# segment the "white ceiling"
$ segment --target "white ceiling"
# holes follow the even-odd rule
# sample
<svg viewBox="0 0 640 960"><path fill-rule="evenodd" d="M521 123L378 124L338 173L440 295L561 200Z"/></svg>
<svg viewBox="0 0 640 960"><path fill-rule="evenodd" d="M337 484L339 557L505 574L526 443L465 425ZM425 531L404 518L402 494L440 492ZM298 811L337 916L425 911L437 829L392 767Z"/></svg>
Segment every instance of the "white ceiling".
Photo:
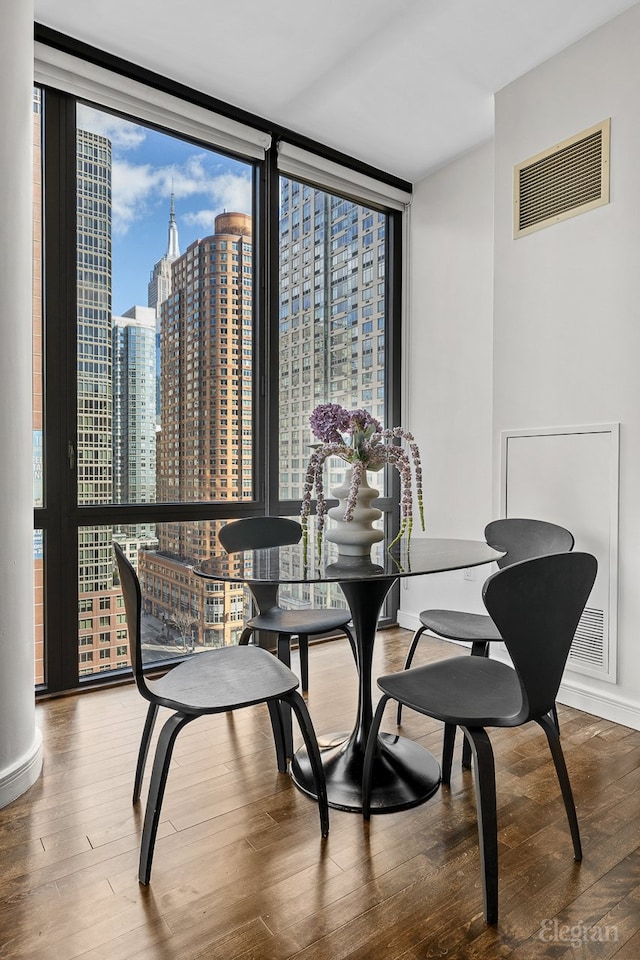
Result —
<svg viewBox="0 0 640 960"><path fill-rule="evenodd" d="M490 137L493 130L493 94L514 79L631 6L637 0L224 0L112 0L96 3L85 0L34 0L36 21L293 130L414 183L444 163Z"/></svg>

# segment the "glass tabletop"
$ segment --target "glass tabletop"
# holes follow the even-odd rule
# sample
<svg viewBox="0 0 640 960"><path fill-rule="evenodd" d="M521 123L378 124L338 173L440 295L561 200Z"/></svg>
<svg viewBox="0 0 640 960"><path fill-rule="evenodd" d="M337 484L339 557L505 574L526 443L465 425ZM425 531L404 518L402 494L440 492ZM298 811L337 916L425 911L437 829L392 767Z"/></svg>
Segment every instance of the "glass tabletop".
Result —
<svg viewBox="0 0 640 960"><path fill-rule="evenodd" d="M402 577L449 571L488 563L503 556L502 552L495 550L482 541L455 539L420 538L413 536L411 540L403 539L389 551L383 543L374 546L368 558L339 556L335 544L323 543L322 556L318 557L315 545L309 545L306 550L301 542L297 544L213 556L194 569L195 574L212 579L250 583L298 583L358 581Z"/></svg>

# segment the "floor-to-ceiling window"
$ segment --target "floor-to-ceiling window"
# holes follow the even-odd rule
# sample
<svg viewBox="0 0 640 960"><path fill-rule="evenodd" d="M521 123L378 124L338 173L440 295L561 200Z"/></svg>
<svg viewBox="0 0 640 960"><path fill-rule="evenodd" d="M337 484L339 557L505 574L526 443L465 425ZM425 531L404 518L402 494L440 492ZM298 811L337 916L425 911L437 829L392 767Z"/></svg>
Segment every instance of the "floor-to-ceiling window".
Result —
<svg viewBox="0 0 640 960"><path fill-rule="evenodd" d="M386 424L398 416L397 355L399 308L399 214L279 174L268 149L272 138L260 130L245 149L241 130L208 131L206 112L189 107L195 118L184 124L174 107L160 125L161 107L119 103L63 79L58 89L53 82L34 90L34 115L34 557L36 568L36 684L53 692L128 672L130 660L125 615L111 543L119 541L138 570L143 595L145 656L149 664L237 641L249 608L246 591L235 585L206 583L193 575L193 566L216 550L219 524L238 516L266 513L298 514L310 434L308 417L315 404L329 400L368 409ZM380 490L390 529L394 521L393 500L385 486ZM314 599L295 595L291 603Z"/></svg>

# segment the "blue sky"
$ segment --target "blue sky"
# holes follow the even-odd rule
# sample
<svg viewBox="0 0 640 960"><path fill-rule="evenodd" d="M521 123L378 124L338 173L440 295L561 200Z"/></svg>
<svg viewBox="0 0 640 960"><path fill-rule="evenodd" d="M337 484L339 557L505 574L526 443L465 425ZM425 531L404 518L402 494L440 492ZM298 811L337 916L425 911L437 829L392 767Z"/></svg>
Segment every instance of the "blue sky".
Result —
<svg viewBox="0 0 640 960"><path fill-rule="evenodd" d="M147 305L147 286L153 265L166 253L171 191L175 193L175 206L181 254L194 239L213 234L214 217L224 210L251 213L251 166L225 157L201 146L194 146L175 138L81 105L78 114L78 127L109 137L112 143L112 224L113 314L120 315L134 305Z"/></svg>

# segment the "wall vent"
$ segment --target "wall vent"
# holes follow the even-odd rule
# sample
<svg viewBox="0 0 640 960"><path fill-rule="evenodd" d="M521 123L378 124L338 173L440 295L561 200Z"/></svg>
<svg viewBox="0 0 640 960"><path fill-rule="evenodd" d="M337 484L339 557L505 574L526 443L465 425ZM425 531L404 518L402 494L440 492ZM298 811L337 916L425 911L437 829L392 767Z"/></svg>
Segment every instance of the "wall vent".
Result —
<svg viewBox="0 0 640 960"><path fill-rule="evenodd" d="M608 665L606 661L607 649L605 641L605 619L603 610L591 607L586 607L581 617L570 649L568 666L574 668L578 665L599 672L606 672Z"/></svg>
<svg viewBox="0 0 640 960"><path fill-rule="evenodd" d="M601 123L572 137L516 166L514 170L514 237L519 237L552 224L588 211L609 202L610 119Z"/></svg>

